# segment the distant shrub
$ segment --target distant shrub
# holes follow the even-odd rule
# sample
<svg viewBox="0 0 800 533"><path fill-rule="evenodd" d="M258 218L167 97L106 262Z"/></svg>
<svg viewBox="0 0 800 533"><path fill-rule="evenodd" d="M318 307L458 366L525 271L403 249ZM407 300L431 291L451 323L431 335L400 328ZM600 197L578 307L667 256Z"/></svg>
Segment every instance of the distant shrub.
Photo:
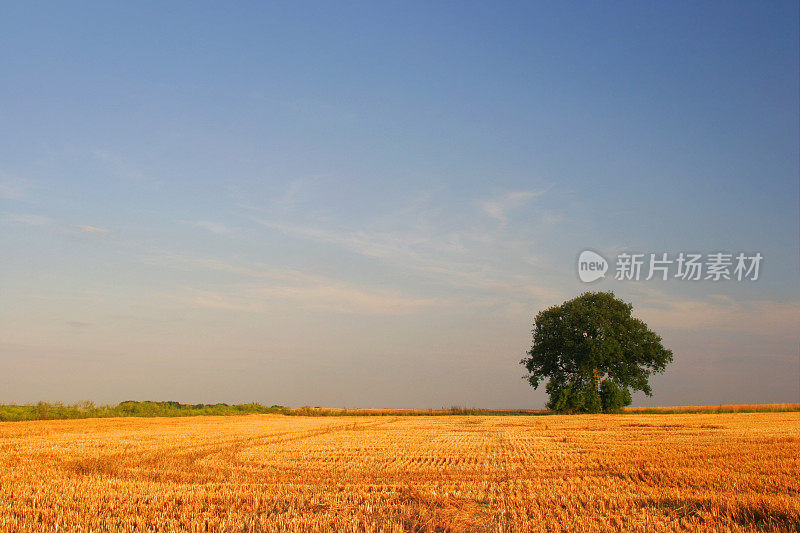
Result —
<svg viewBox="0 0 800 533"><path fill-rule="evenodd" d="M446 414L457 415L480 415L487 414L487 411L481 409L473 408L467 408L459 406L452 406L448 409L443 409Z"/></svg>
<svg viewBox="0 0 800 533"><path fill-rule="evenodd" d="M536 416L554 414L546 410L488 410L455 406L439 410L367 409L330 409L306 406L295 409L279 405L266 406L256 403L231 405L223 403L211 404L183 404L173 401L134 401L128 400L114 406L106 405L97 406L91 400L69 405L58 403L39 402L29 405L18 405L14 404L0 405L0 421L13 421L123 417L173 417L196 416L228 416L250 414L279 414L289 416L426 416L449 415L473 415ZM607 412L622 412L626 414L713 413L770 412L800 411L800 404L698 406L651 408L625 408L619 406L620 400L624 405L628 400L623 391L609 388L599 394L604 400L603 410ZM622 397L615 397L619 393Z"/></svg>

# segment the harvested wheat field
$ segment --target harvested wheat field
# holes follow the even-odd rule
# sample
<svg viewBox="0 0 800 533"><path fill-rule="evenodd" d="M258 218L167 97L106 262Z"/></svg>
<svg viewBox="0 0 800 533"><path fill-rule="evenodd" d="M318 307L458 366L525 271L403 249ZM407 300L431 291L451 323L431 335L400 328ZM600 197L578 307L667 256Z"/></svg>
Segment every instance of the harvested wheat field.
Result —
<svg viewBox="0 0 800 533"><path fill-rule="evenodd" d="M800 413L769 413L566 416L484 416L287 417L276 415L158 419L102 419L0 423L0 530L9 531L547 531L797 530L800 524Z"/></svg>

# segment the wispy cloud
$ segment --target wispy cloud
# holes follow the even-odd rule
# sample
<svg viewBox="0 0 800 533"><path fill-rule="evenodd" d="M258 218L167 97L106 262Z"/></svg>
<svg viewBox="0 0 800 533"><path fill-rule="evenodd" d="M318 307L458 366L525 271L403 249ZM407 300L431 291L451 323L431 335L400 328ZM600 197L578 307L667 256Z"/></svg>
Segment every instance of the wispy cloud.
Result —
<svg viewBox="0 0 800 533"><path fill-rule="evenodd" d="M446 304L443 300L432 298L414 298L396 290L366 288L326 277L289 269L275 269L260 272L250 271L246 273L257 277L260 281L234 285L215 291L187 287L175 297L181 301L198 307L258 313L265 312L277 303L283 302L305 309L326 311L349 314L380 315L400 315L413 313L432 306ZM239 268L233 268L236 273L244 273Z"/></svg>
<svg viewBox="0 0 800 533"><path fill-rule="evenodd" d="M546 193L545 189L533 191L519 191L509 192L497 197L479 202L480 209L488 216L498 221L503 225L507 224L508 220L509 212L514 209L522 206L532 199Z"/></svg>
<svg viewBox="0 0 800 533"><path fill-rule="evenodd" d="M800 323L800 302L796 301L783 302L768 300L759 300L753 301L739 300L723 295L713 295L706 299L673 296L655 289L640 289L641 297L635 312L650 324L659 327L688 331L736 332L775 338L797 339L797 328Z"/></svg>
<svg viewBox="0 0 800 533"><path fill-rule="evenodd" d="M48 217L36 214L16 213L9 213L4 216L4 219L11 223L35 226L42 226L50 224L53 220Z"/></svg>
<svg viewBox="0 0 800 533"><path fill-rule="evenodd" d="M306 309L324 310L352 314L389 315L409 314L432 306L448 304L442 299L410 296L403 290L367 287L300 269L278 268L260 264L240 265L217 259L171 254L152 254L144 259L148 262L189 270L199 268L228 273L234 276L224 288L217 290L204 290L188 287L174 297L180 301L201 307L261 313L266 311L277 301L284 301Z"/></svg>
<svg viewBox="0 0 800 533"><path fill-rule="evenodd" d="M275 200L274 204L276 208L284 212L288 212L295 208L300 204L307 201L318 180L309 178L303 179L295 179L290 182L284 193Z"/></svg>
<svg viewBox="0 0 800 533"><path fill-rule="evenodd" d="M401 291L378 289L364 289L345 283L328 280L317 280L316 282L306 283L294 286L270 286L261 288L257 292L266 299L283 298L298 302L307 307L313 309L355 314L382 315L400 315L413 313L445 302L432 298L415 298L404 295Z"/></svg>
<svg viewBox="0 0 800 533"><path fill-rule="evenodd" d="M489 252L473 249L479 245L494 244L489 237L479 233L454 234L450 233L441 235L394 232L363 231L349 232L271 222L259 219L253 219L267 227L292 235L343 248L366 257L384 259L395 265L401 265L451 286L486 291L497 291L518 297L529 292L550 296L560 293L538 283L531 277L497 272L483 256ZM520 265L530 265L527 257L520 260ZM529 287L520 293L519 287Z"/></svg>
<svg viewBox="0 0 800 533"><path fill-rule="evenodd" d="M201 220L192 222L191 224L197 227L202 228L214 234L219 235L227 234L231 232L229 227L221 223L210 221Z"/></svg>
<svg viewBox="0 0 800 533"><path fill-rule="evenodd" d="M311 217L301 223L274 218L274 212L263 212L249 218L260 225L296 238L306 239L326 246L337 247L372 260L377 259L394 269L401 268L414 273L417 280L465 290L465 300L472 302L503 302L517 304L524 300L549 301L563 294L536 277L534 272L542 268L529 262L533 254L528 241L474 216L474 204L467 204L468 209L446 210L429 191L414 195L410 201L359 225L357 229L343 227L330 220ZM504 220L511 209L545 193L545 189L536 191L519 191L506 194L480 206Z"/></svg>
<svg viewBox="0 0 800 533"><path fill-rule="evenodd" d="M106 228L102 228L88 225L81 225L77 227L83 232L95 234L108 234L111 230Z"/></svg>
<svg viewBox="0 0 800 533"><path fill-rule="evenodd" d="M285 233L325 243L344 247L356 253L367 256L382 258L392 258L401 254L407 257L414 256L413 246L421 243L421 238L408 235L400 235L396 233L336 230L269 221L254 216L252 220L266 227Z"/></svg>

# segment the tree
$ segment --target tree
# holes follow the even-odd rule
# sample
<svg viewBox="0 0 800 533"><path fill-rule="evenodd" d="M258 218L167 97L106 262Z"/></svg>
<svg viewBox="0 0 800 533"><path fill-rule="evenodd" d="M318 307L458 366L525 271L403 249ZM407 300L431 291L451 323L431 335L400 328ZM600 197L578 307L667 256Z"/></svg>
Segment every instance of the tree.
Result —
<svg viewBox="0 0 800 533"><path fill-rule="evenodd" d="M535 389L547 378L546 391L549 396L547 407L557 412L618 412L631 402L631 389L653 395L648 380L651 374L663 372L666 366L673 358L672 352L663 347L660 336L649 329L645 323L631 315L632 305L616 298L612 292L586 292L580 296L542 311L535 317L532 348L521 362L530 374L525 377Z"/></svg>

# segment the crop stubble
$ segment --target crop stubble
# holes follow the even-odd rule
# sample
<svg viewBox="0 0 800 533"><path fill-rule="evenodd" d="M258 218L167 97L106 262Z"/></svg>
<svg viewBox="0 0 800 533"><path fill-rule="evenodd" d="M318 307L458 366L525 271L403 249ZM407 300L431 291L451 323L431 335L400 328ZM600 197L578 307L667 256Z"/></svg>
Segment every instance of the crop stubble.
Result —
<svg viewBox="0 0 800 533"><path fill-rule="evenodd" d="M0 423L0 531L177 531L438 531L583 531L616 529L648 531L701 530L800 530L800 413L774 413L565 416L454 416L288 417L276 415L158 419L99 419Z"/></svg>

